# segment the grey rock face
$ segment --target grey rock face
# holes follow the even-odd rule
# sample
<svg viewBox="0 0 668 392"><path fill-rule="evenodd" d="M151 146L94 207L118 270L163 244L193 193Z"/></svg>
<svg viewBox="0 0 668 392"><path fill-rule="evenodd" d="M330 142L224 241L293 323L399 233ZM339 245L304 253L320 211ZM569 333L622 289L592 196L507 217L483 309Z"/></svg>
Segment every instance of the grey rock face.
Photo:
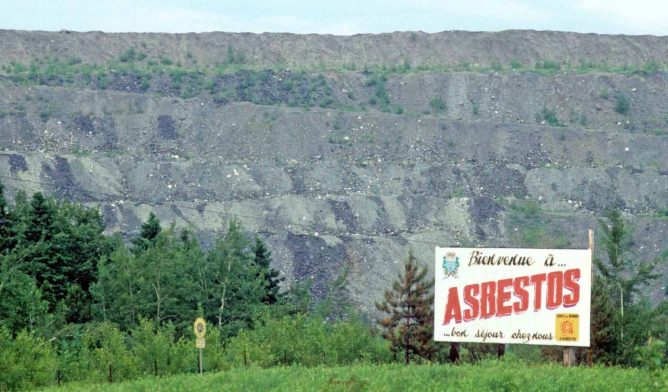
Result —
<svg viewBox="0 0 668 392"><path fill-rule="evenodd" d="M103 90L96 85L22 85L0 77L0 177L10 197L19 189L44 192L100 206L109 232L121 231L131 236L152 210L164 221L195 228L206 242L221 234L231 216L237 216L249 230L260 232L271 248L277 266L287 277L287 283L309 279L315 298L324 299L330 283L345 272L352 301L370 314L412 246L422 262L432 266L434 245L533 246L586 247L586 229L597 228L596 218L608 206L618 206L634 227L635 256L648 261L668 247L668 135L668 87L663 70L644 74L559 72L546 75L534 72L427 72L389 73L384 85L394 114L368 103L376 91L367 72L342 70L294 75L280 70L262 71L252 89L242 86L250 76L243 71L214 77L212 86L184 99L176 95L164 75L154 75L145 90L136 79L119 79ZM531 32L411 34L407 33L354 37L222 34L183 35L76 33L35 33L0 31L1 65L64 51L87 62L107 62L132 45L143 48L150 55L211 64L223 57L230 45L268 67L280 60L289 63L342 65L356 59L358 64L430 63L449 66L464 61L483 63L544 60L599 61L625 65L641 54L643 61L666 58L668 41L665 37L624 37ZM625 93L631 108L627 114L616 113L613 99L602 97L602 91ZM660 280L646 292L655 300L666 296L666 270ZM222 101L217 89L227 86L237 92ZM542 109L549 109L559 122L551 125ZM291 91L277 79L286 78L295 86ZM290 106L298 98L309 108Z"/></svg>

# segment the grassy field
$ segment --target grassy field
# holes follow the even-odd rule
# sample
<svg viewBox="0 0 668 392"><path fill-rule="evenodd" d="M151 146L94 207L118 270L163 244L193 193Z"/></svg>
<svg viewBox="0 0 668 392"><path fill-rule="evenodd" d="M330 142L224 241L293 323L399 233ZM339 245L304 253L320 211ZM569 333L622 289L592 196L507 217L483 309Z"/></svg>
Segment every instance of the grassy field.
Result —
<svg viewBox="0 0 668 392"><path fill-rule="evenodd" d="M566 368L556 365L530 365L514 362L497 362L493 361L472 366L426 365L405 367L401 365L368 365L327 368L314 368L292 367L264 369L247 369L239 368L225 372L202 375L185 375L162 378L148 378L117 384L72 384L50 388L45 391L177 391L200 390L229 391L446 391L576 391L653 391L668 390L668 371L653 375L645 370L597 367L591 368Z"/></svg>

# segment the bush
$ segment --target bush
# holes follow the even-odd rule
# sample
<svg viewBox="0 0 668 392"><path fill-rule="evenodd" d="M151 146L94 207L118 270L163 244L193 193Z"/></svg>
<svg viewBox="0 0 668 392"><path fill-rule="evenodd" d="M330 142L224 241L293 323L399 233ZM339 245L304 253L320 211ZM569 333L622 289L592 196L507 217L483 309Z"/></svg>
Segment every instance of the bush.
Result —
<svg viewBox="0 0 668 392"><path fill-rule="evenodd" d="M620 92L616 96L616 98L614 110L618 113L624 115L628 114L628 113L630 109L630 103L628 99L624 94Z"/></svg>
<svg viewBox="0 0 668 392"><path fill-rule="evenodd" d="M0 390L12 390L34 388L44 386L53 382L56 372L56 356L49 343L29 332L20 332L14 339L6 328L0 326Z"/></svg>
<svg viewBox="0 0 668 392"><path fill-rule="evenodd" d="M83 342L84 342L80 365L82 369L86 369L86 377L89 381L98 382L104 382L109 380L110 366L113 381L127 380L135 377L139 374L139 369L136 358L131 354L126 337L117 327L108 322L104 322L87 329Z"/></svg>
<svg viewBox="0 0 668 392"><path fill-rule="evenodd" d="M355 318L332 322L320 317L310 317L301 314L294 316L287 316L280 319L265 319L255 330L243 331L237 336L230 339L225 350L226 367L253 366L264 367L299 364L305 366L330 365L342 365L363 362L381 363L388 362L391 358L387 343L381 338L372 334L364 322Z"/></svg>
<svg viewBox="0 0 668 392"><path fill-rule="evenodd" d="M541 122L544 121L551 126L556 127L563 127L564 125L557 117L555 112L551 110L544 107L538 114L536 117L537 122Z"/></svg>
<svg viewBox="0 0 668 392"><path fill-rule="evenodd" d="M447 107L445 102L443 98L440 96L435 96L430 100L429 105L431 109L435 112L440 112L445 111Z"/></svg>

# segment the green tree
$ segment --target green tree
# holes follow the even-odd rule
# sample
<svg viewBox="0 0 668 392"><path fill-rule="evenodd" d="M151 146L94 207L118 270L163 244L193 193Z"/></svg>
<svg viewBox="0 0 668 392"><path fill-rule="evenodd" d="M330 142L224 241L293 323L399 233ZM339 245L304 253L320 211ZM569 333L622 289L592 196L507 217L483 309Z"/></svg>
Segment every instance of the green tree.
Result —
<svg viewBox="0 0 668 392"><path fill-rule="evenodd" d="M13 242L12 225L12 218L10 212L10 208L8 204L4 195L4 186L0 181L0 254L5 254L9 250L11 250L14 246Z"/></svg>
<svg viewBox="0 0 668 392"><path fill-rule="evenodd" d="M642 295L642 289L660 276L655 271L656 266L664 260L658 257L649 262L641 262L631 255L630 248L632 244L629 232L619 211L615 209L607 209L603 219L599 220L602 244L608 259L593 258L596 269L595 279L592 294L592 353L597 355L597 360L615 364L633 365L636 359L635 348L645 343L650 336L651 330L648 326L653 324L659 314Z"/></svg>
<svg viewBox="0 0 668 392"><path fill-rule="evenodd" d="M263 279L259 276L258 269L254 264L254 255L250 243L246 237L240 223L235 219L231 219L227 232L223 239L219 239L207 255L204 267L204 282L205 300L203 304L205 313L218 327L223 339L237 334L240 329L250 327L261 309L262 300L267 294Z"/></svg>
<svg viewBox="0 0 668 392"><path fill-rule="evenodd" d="M49 303L49 310L63 309L64 316L68 322L85 322L91 319L90 307L92 300L89 287L96 281L97 262L102 255L108 252L109 248L107 240L103 234L104 226L102 218L98 210L73 203L45 197L40 193L35 193L29 203L22 194L17 195L15 208L11 211L11 249L6 249L5 253L13 255L18 259L25 260L21 265L22 271L34 278L44 297Z"/></svg>
<svg viewBox="0 0 668 392"><path fill-rule="evenodd" d="M12 256L0 255L0 299L0 327L4 326L10 331L19 331L25 329L33 331L39 325L43 324L46 319L48 304L42 300L42 295L33 278L21 271L19 262Z"/></svg>
<svg viewBox="0 0 668 392"><path fill-rule="evenodd" d="M18 333L16 337L12 337L10 331L0 325L0 390L26 390L48 385L52 382L56 368L56 356L49 343L30 332L25 331Z"/></svg>
<svg viewBox="0 0 668 392"><path fill-rule="evenodd" d="M280 284L284 281L284 277L280 277L280 272L274 269L270 266L272 260L271 253L260 238L256 236L253 248L254 258L254 264L256 268L257 277L263 282L265 293L262 299L263 303L270 305L276 304L279 299Z"/></svg>
<svg viewBox="0 0 668 392"><path fill-rule="evenodd" d="M134 250L138 253L147 248L150 244L154 242L162 230L160 222L156 215L151 211L146 222L143 223L140 229L140 235L132 240L133 245L135 246Z"/></svg>
<svg viewBox="0 0 668 392"><path fill-rule="evenodd" d="M115 322L125 330L130 329L137 325L140 318L151 318L157 326L167 322L175 324L179 332L183 333L195 317L200 290L197 284L195 266L202 262L196 258L201 258L198 244L189 241L186 243L174 234L174 227L165 230L161 230L159 234L149 242L143 242L141 252L136 247L131 251L121 244L117 244L116 250L109 256L102 259L99 268L99 280L93 289L96 299L96 311L103 319Z"/></svg>
<svg viewBox="0 0 668 392"><path fill-rule="evenodd" d="M383 336L390 341L393 353L403 352L405 365L409 364L411 358L416 356L429 360L433 360L436 350L433 340L433 294L431 290L434 283L428 279L428 271L426 267L420 268L419 264L411 249L405 262L403 272L399 274L399 278L393 283L392 289L384 291L384 302L376 304L377 309L388 315L379 321L384 330Z"/></svg>
<svg viewBox="0 0 668 392"><path fill-rule="evenodd" d="M130 329L138 322L140 314L138 301L141 299L140 286L142 279L139 273L139 267L135 255L126 248L120 237L116 237L114 250L111 254L103 256L98 267L98 281L92 289L95 299L96 318L115 322L124 330Z"/></svg>
<svg viewBox="0 0 668 392"><path fill-rule="evenodd" d="M158 325L167 321L174 322L182 331L194 319L197 308L197 300L198 294L194 279L193 263L189 258L182 242L173 234L173 227L161 233L153 239L154 243L137 256L138 276L140 280L140 292L142 296L140 300L141 313L146 317L151 317Z"/></svg>

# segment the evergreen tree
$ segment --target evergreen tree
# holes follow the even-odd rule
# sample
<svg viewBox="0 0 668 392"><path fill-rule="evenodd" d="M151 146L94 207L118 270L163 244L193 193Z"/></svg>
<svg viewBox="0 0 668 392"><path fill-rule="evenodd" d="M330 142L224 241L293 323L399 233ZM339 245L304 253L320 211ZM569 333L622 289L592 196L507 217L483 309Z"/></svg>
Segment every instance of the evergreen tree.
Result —
<svg viewBox="0 0 668 392"><path fill-rule="evenodd" d="M138 253L145 249L152 243L153 243L162 230L160 222L156 215L151 211L146 222L141 225L140 231L140 235L132 240L133 245L135 246L134 251Z"/></svg>
<svg viewBox="0 0 668 392"><path fill-rule="evenodd" d="M614 364L632 364L635 360L635 347L643 345L650 335L650 329L645 327L653 324L653 319L658 315L643 298L641 289L659 276L654 271L657 265L664 260L656 258L650 262L643 263L633 258L628 250L631 246L630 235L618 210L606 210L604 219L599 220L602 236L603 248L607 256L607 260L595 258L596 271L592 293L592 352L596 360Z"/></svg>
<svg viewBox="0 0 668 392"><path fill-rule="evenodd" d="M609 295L608 288L601 279L594 278L592 287L591 300L591 351L592 357L601 362L611 364L615 345L615 337L614 326L617 312Z"/></svg>
<svg viewBox="0 0 668 392"><path fill-rule="evenodd" d="M383 303L376 303L377 309L388 315L379 322L385 330L383 335L391 344L392 352L403 352L405 364L408 365L412 356L416 356L429 360L433 359L436 351L435 345L432 340L433 334L433 294L431 290L434 283L427 278L428 271L426 267L420 268L411 248L404 266L403 273L399 273L399 279L394 282L391 289L385 291Z"/></svg>
<svg viewBox="0 0 668 392"><path fill-rule="evenodd" d="M0 255L0 327L5 327L11 331L18 331L24 329L34 330L38 326L43 326L46 317L48 305L42 298L41 292L35 283L34 279L23 272L18 268L20 264L12 256Z"/></svg>
<svg viewBox="0 0 668 392"><path fill-rule="evenodd" d="M253 248L254 258L254 264L257 269L257 275L260 280L262 280L265 292L262 302L269 305L277 304L279 298L280 283L285 279L280 276L280 272L270 267L271 261L271 253L260 238L256 236Z"/></svg>
<svg viewBox="0 0 668 392"><path fill-rule="evenodd" d="M4 186L0 181L0 254L4 254L12 248L14 247L13 242L13 236L11 231L12 227L12 223L11 219L9 206L4 195Z"/></svg>
<svg viewBox="0 0 668 392"><path fill-rule="evenodd" d="M18 197L16 206L12 212L14 246L9 252L24 260L21 267L23 271L34 278L44 297L49 302L49 309L52 313L57 308L66 309L64 316L68 322L81 322L91 320L90 307L92 299L89 288L96 281L97 265L100 256L108 252L108 243L103 234L104 226L102 218L98 211L78 204L44 197L41 193L35 193L29 203Z"/></svg>

